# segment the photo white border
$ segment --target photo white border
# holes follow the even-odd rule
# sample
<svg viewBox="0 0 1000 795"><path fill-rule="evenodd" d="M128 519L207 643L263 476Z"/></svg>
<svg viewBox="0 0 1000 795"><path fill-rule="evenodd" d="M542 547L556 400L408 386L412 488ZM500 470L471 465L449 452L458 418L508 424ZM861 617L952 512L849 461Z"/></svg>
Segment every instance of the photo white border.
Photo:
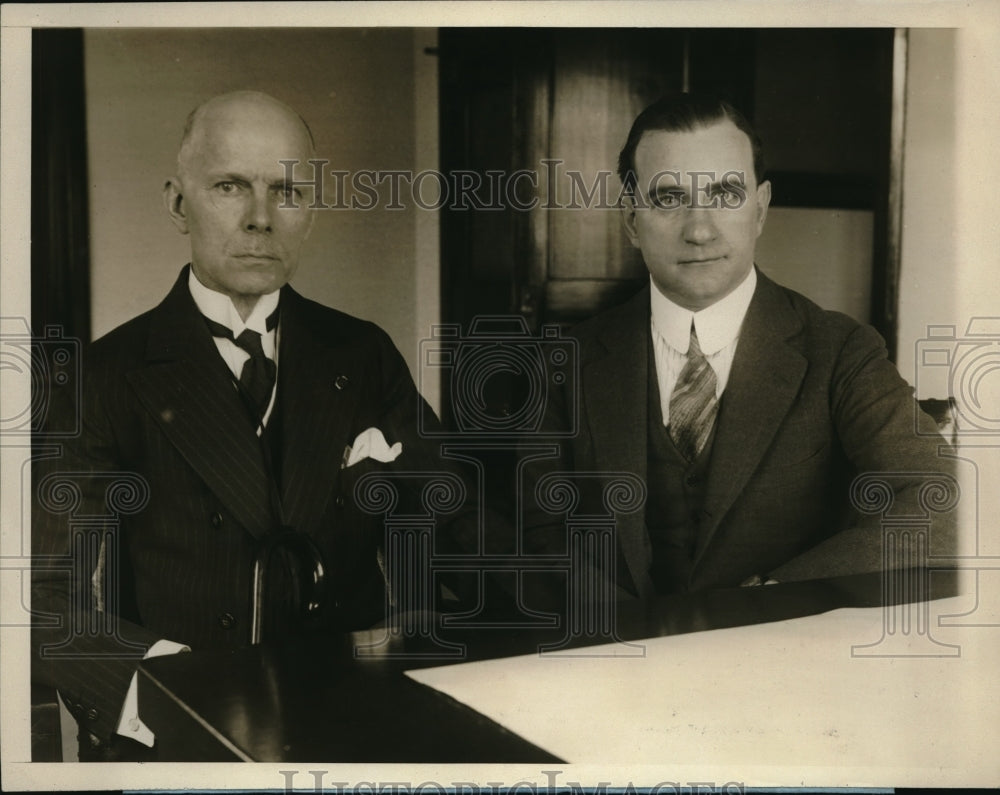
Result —
<svg viewBox="0 0 1000 795"><path fill-rule="evenodd" d="M710 0L615 2L569 2L468 3L244 3L239 11L225 3L3 5L0 38L0 161L3 167L0 188L0 270L3 287L0 316L27 316L30 303L30 44L32 27L207 27L388 26L399 27L527 25L536 26L684 27L954 27L984 39L983 52L994 52L994 61L981 64L983 81L1000 93L997 45L1000 7L988 0L913 2L730 2ZM0 573L0 650L3 673L0 690L3 707L0 754L5 789L122 789L233 788L282 790L282 769L328 770L325 781L497 782L547 781L543 769L560 769L560 783L570 780L593 784L662 781L751 781L756 785L793 785L804 779L792 768L751 770L731 767L609 768L595 765L517 766L479 765L408 765L254 764L188 764L100 765L25 763L30 757L27 629L7 625L21 598L19 572L7 565ZM23 555L21 529L8 523L11 517L19 517L20 467L15 449L5 446L0 461L0 514L3 518L0 555L9 561ZM27 405L28 384L4 378L0 407ZM837 770L808 769L808 780L844 785ZM882 778L849 783L861 786L890 786L899 782ZM996 250L979 252L995 261ZM297 778L309 790L306 775Z"/></svg>

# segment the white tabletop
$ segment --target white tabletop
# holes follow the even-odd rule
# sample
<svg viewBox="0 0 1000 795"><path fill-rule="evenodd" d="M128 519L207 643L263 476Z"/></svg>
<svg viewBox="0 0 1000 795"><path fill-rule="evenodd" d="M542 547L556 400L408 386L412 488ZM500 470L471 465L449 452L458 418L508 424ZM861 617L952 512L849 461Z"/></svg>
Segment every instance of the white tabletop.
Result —
<svg viewBox="0 0 1000 795"><path fill-rule="evenodd" d="M997 785L1000 781L1000 627L938 626L938 617L971 610L974 596L959 597L893 609L843 609L800 619L644 640L644 656L633 656L634 649L606 645L586 651L596 656L534 655L412 671L407 675L462 702L569 763L606 770L616 767L636 785L653 783L678 780L678 770L718 784L734 780L748 785L839 786ZM897 623L918 617L924 609L927 626ZM894 633L884 638L887 617L896 621Z"/></svg>

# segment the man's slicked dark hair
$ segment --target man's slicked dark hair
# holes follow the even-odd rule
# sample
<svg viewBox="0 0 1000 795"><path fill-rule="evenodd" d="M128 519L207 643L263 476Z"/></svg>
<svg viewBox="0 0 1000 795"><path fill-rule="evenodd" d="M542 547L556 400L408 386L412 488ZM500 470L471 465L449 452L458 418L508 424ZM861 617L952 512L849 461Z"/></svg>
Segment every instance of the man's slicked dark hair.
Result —
<svg viewBox="0 0 1000 795"><path fill-rule="evenodd" d="M675 93L663 97L647 107L636 118L618 158L618 174L627 194L632 194L636 187L635 164L635 154L639 141L645 133L650 131L689 132L729 119L734 125L748 136L751 146L755 176L758 186L763 179L765 171L761 141L747 118L728 101L713 95L689 93Z"/></svg>

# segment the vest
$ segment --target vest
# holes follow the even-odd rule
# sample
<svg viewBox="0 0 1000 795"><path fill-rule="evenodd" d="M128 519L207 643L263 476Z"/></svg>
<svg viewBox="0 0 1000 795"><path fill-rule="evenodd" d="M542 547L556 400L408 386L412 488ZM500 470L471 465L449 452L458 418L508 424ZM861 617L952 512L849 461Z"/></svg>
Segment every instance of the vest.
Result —
<svg viewBox="0 0 1000 795"><path fill-rule="evenodd" d="M653 347L651 341L648 367L647 450L647 485L646 526L652 549L651 579L659 593L683 593L688 591L702 516L705 488L715 433L714 428L698 457L690 463L681 455L662 422L659 389Z"/></svg>

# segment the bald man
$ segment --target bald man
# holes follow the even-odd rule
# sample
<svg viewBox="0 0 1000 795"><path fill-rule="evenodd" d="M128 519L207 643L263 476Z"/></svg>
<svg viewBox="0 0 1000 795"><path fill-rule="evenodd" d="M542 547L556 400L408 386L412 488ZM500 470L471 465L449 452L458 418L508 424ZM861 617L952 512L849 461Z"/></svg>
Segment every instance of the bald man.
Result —
<svg viewBox="0 0 1000 795"><path fill-rule="evenodd" d="M279 534L291 539L300 556L279 550L268 570L264 637L275 641L302 619L310 600L324 605L312 621L332 632L369 627L385 614L386 588L379 552L383 523L354 506L354 485L363 474L385 467L432 470L440 463L425 456L417 435L417 412L433 415L417 394L405 362L380 328L306 300L288 286L313 222L313 213L288 179L281 160L307 161L314 154L311 133L297 113L269 95L242 91L208 100L188 117L174 175L164 187L165 208L177 229L191 240L191 258L163 303L95 341L85 356L81 436L37 471L33 553L53 565L35 570L32 604L36 614L58 616L57 625L35 627L33 679L55 684L81 727L81 747L115 748L123 734L149 746L154 740L125 696L134 689L134 668L143 657L189 649L232 649L248 644L251 631L251 574L256 556ZM306 592L318 560L325 568L325 593ZM58 495L77 494L68 504Z"/></svg>

